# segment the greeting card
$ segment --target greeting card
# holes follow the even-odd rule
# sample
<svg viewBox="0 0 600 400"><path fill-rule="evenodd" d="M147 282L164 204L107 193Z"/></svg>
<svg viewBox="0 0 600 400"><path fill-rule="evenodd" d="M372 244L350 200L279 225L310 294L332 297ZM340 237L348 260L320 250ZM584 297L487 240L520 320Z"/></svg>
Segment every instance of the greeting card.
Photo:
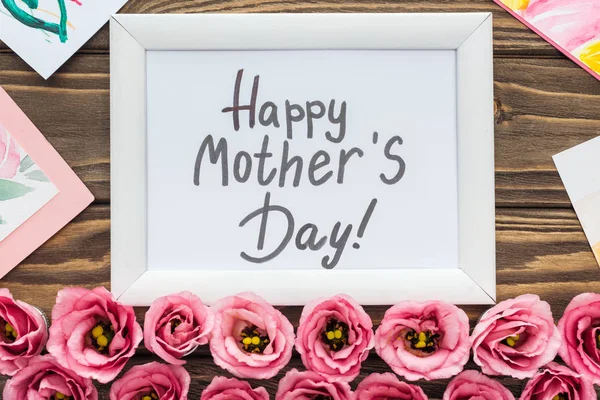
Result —
<svg viewBox="0 0 600 400"><path fill-rule="evenodd" d="M93 200L93 196L73 171L3 89L0 88L0 279L8 272L62 228L89 205Z"/></svg>
<svg viewBox="0 0 600 400"><path fill-rule="evenodd" d="M101 1L87 0L1 0L0 5L0 38L41 75L46 79L51 75L83 45L95 33L107 22L111 14L116 13L124 4L127 0L105 0Z"/></svg>
<svg viewBox="0 0 600 400"><path fill-rule="evenodd" d="M554 160L574 208L579 218L589 242L600 265L600 136L554 156Z"/></svg>
<svg viewBox="0 0 600 400"><path fill-rule="evenodd" d="M58 193L57 188L51 182L47 176L4 127L0 124L0 242L4 239L19 226L28 219Z"/></svg>
<svg viewBox="0 0 600 400"><path fill-rule="evenodd" d="M538 34L595 77L600 80L600 0L493 0Z"/></svg>

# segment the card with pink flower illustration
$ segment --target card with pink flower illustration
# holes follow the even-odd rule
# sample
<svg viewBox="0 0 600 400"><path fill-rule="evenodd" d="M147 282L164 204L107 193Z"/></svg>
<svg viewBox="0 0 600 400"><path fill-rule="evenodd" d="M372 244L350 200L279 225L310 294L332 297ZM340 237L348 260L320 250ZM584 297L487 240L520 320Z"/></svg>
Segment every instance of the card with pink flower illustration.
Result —
<svg viewBox="0 0 600 400"><path fill-rule="evenodd" d="M600 136L554 156L554 160L566 189L596 258L600 265Z"/></svg>
<svg viewBox="0 0 600 400"><path fill-rule="evenodd" d="M0 242L26 221L49 201L57 195L58 189L19 144L16 139L0 124Z"/></svg>

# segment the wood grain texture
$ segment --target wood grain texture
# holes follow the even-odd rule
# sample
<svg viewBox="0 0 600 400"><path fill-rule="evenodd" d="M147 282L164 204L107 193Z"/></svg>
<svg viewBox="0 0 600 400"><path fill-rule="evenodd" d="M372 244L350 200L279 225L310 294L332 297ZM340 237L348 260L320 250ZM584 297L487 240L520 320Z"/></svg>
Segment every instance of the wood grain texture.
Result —
<svg viewBox="0 0 600 400"><path fill-rule="evenodd" d="M449 12L490 11L494 13L496 160L498 299L502 300L525 293L536 293L551 304L556 320L560 317L571 298L584 291L600 292L600 272L551 159L552 155L600 134L600 83L563 56L559 52L489 0L328 0L130 0L121 11L126 13L265 12ZM17 298L38 306L50 314L58 290L70 285L91 287L110 285L110 232L109 77L108 28L106 25L48 81L44 81L0 41L0 83L45 135L96 196L96 202L3 279L0 286L9 288ZM203 347L191 356L186 367L193 379L189 399L198 399L201 392L215 375L227 375L213 363L207 348ZM365 363L359 381L369 373L390 371L388 367L373 353ZM431 399L440 399L448 381L419 382ZM158 360L142 347L128 366ZM500 381L518 396L525 382L503 377ZM281 307L282 312L297 326L301 310L297 307ZM464 307L473 326L485 308L481 306ZM377 325L381 319L387 306L365 307ZM275 394L278 378L252 384L265 386L271 394ZM108 399L109 385L98 385L101 399ZM296 353L288 368L302 368ZM145 308L136 308L138 319L143 322ZM7 379L2 377L0 383L0 391ZM475 369L471 361L466 368Z"/></svg>
<svg viewBox="0 0 600 400"><path fill-rule="evenodd" d="M125 13L277 13L285 12L292 13L306 13L319 12L323 13L342 12L386 13L421 12L492 12L494 19L494 47L497 55L520 55L562 57L558 51L490 0L409 0L397 1L375 0L332 0L326 1L308 0L130 0L120 12ZM82 52L107 53L109 39L108 28L106 25L83 46ZM10 51L4 43L0 42L0 51L8 52Z"/></svg>
<svg viewBox="0 0 600 400"><path fill-rule="evenodd" d="M570 207L569 201L551 158L554 154L600 134L600 83L569 60L559 59L496 58L495 63L496 132L496 190L498 206ZM30 71L23 61L11 54L0 54L0 83L44 134L91 190L99 203L109 203L109 56L102 54L80 54L73 57L60 72L47 81Z"/></svg>
<svg viewBox="0 0 600 400"><path fill-rule="evenodd" d="M600 292L600 272L574 212L568 209L516 208L498 208L497 219L498 296L500 300L526 293L535 293L552 305L554 316L558 320L572 297L584 291ZM110 275L110 221L110 210L108 205L93 205L84 212L3 279L2 286L9 288L16 297L40 307L50 315L57 291L66 286L73 285L91 287L102 285L109 287ZM207 348L203 346L189 358L186 367L192 376L191 399L197 399L204 388L214 376L226 373L214 365ZM361 376L355 382L372 372L384 372L390 369L373 353L364 364ZM418 382L432 399L440 399L448 381L443 380L432 382ZM158 360L142 347L128 366ZM370 306L365 308L376 324L380 323L387 306ZM486 306L482 306L464 306L473 327ZM299 307L279 307L296 327L301 311ZM522 389L524 382L502 377L501 381L517 396ZM271 394L275 393L277 379L252 383L265 386ZM98 385L102 399L108 399L109 385ZM302 368L299 358L296 354L287 370L293 367ZM146 309L136 307L136 314L141 324ZM471 361L466 368L476 369ZM0 387L6 381L2 377Z"/></svg>

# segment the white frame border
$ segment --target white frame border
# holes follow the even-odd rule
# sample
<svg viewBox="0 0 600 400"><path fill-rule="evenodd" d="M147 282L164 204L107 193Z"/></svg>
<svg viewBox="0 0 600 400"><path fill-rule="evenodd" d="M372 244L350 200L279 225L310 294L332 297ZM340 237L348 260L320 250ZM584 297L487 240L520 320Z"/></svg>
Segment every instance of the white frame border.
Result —
<svg viewBox="0 0 600 400"><path fill-rule="evenodd" d="M184 290L195 292L209 304L224 296L250 290L258 293L271 303L281 305L302 305L314 298L346 292L363 305L393 304L401 300L439 299L458 304L494 304L496 296L494 159L492 13L436 13L430 14L285 14L113 15L110 20L111 104L111 285L113 294L126 304L148 306L155 298ZM147 271L146 121L146 51L151 50L220 50L345 49L452 49L457 51L457 101L459 224L459 269L345 270L303 270L269 271L268 279L250 281L236 271Z"/></svg>

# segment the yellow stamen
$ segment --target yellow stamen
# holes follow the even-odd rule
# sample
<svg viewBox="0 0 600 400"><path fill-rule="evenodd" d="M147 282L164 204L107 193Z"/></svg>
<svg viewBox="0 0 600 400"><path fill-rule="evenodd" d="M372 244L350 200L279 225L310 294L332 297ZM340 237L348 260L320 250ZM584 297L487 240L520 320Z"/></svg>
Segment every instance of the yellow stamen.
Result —
<svg viewBox="0 0 600 400"><path fill-rule="evenodd" d="M252 339L249 337L245 337L244 339L243 337L242 343L245 345L250 345L252 343Z"/></svg>
<svg viewBox="0 0 600 400"><path fill-rule="evenodd" d="M419 342L426 342L427 338L425 333L424 332L420 332L418 336Z"/></svg>
<svg viewBox="0 0 600 400"><path fill-rule="evenodd" d="M517 334L516 335L506 338L506 344L511 347L514 347L519 340L521 335Z"/></svg>
<svg viewBox="0 0 600 400"><path fill-rule="evenodd" d="M158 399L158 395L157 394L153 392L152 394L151 392L151 397L154 399Z"/></svg>
<svg viewBox="0 0 600 400"><path fill-rule="evenodd" d="M261 341L259 337L258 336L254 336L253 338L252 336L251 343L256 346L257 345L259 345Z"/></svg>
<svg viewBox="0 0 600 400"><path fill-rule="evenodd" d="M338 339L342 338L342 334L341 330L338 330L334 331L334 336L337 340Z"/></svg>
<svg viewBox="0 0 600 400"><path fill-rule="evenodd" d="M414 346L419 349L422 348L426 347L426 342L424 341L420 341Z"/></svg>
<svg viewBox="0 0 600 400"><path fill-rule="evenodd" d="M67 396L66 395L59 392L56 392L55 395L56 398L59 399L63 399Z"/></svg>
<svg viewBox="0 0 600 400"><path fill-rule="evenodd" d="M108 339L106 336L102 335L96 339L98 345L102 347L106 347L108 344Z"/></svg>
<svg viewBox="0 0 600 400"><path fill-rule="evenodd" d="M555 395L552 400L560 400L560 396L559 395Z"/></svg>
<svg viewBox="0 0 600 400"><path fill-rule="evenodd" d="M14 338L17 338L18 336L17 332L15 331L17 330L13 330L11 333Z"/></svg>
<svg viewBox="0 0 600 400"><path fill-rule="evenodd" d="M7 332L11 332L15 329L8 323L6 323L5 327L5 331Z"/></svg>
<svg viewBox="0 0 600 400"><path fill-rule="evenodd" d="M92 336L95 338L97 338L103 335L104 331L103 327L99 325L97 325L92 331Z"/></svg>
<svg viewBox="0 0 600 400"><path fill-rule="evenodd" d="M143 395L142 400L152 400L152 397L148 395L144 396Z"/></svg>
<svg viewBox="0 0 600 400"><path fill-rule="evenodd" d="M326 333L328 340L333 340L335 337L335 335L333 331L329 331Z"/></svg>

